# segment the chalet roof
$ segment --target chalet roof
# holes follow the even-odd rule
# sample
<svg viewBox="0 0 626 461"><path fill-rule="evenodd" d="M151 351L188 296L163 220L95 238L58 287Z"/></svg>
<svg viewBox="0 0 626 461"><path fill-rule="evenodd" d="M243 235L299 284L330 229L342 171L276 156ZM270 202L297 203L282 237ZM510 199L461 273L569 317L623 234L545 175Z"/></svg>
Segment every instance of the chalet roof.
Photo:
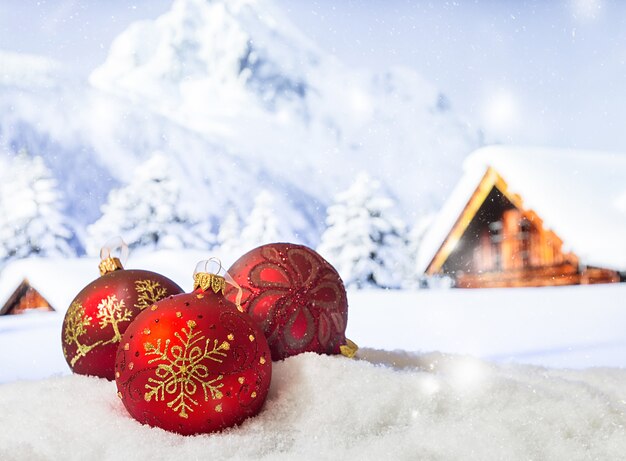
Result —
<svg viewBox="0 0 626 461"><path fill-rule="evenodd" d="M438 214L424 237L417 262L419 271L424 272L438 251L490 166L507 182L509 191L520 196L525 209L533 209L543 221L546 228L555 232L564 242L564 251L572 251L579 257L582 264L624 271L626 266L626 154L560 149L512 147L508 146L489 146L477 150L465 160L463 176Z"/></svg>

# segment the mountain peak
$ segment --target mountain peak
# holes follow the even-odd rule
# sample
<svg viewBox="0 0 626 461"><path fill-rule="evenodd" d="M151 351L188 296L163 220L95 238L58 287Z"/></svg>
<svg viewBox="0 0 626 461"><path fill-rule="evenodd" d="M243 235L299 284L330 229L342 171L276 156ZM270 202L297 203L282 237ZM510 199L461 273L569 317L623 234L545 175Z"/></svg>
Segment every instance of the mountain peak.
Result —
<svg viewBox="0 0 626 461"><path fill-rule="evenodd" d="M134 23L115 40L105 63L93 72L90 79L93 86L139 104L198 133L241 157L282 177L287 182L319 172L317 180L298 184L308 193L326 200L348 186L353 174L364 165L372 165L372 171L413 209L415 200L427 208L438 202L447 191L449 178L460 176L460 160L479 144L479 138L448 108L450 104L442 92L412 69L394 68L381 73L353 69L319 48L306 38L270 0L176 0L170 10L156 19ZM400 163L403 173L397 174Z"/></svg>
<svg viewBox="0 0 626 461"><path fill-rule="evenodd" d="M169 99L175 108L190 93L199 94L218 103L226 91L231 100L246 101L252 92L262 103L274 107L281 96L303 96L304 86L301 70L305 61L304 54L315 55L313 47L267 0L176 0L170 10L155 20L134 23L114 41L106 62L92 73L90 81L94 86L117 94L155 100Z"/></svg>

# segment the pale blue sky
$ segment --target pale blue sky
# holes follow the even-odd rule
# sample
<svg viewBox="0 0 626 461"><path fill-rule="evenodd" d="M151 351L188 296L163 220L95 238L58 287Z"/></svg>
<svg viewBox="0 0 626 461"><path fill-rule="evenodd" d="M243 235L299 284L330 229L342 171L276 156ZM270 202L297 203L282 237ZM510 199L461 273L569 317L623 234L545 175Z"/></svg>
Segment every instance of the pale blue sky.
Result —
<svg viewBox="0 0 626 461"><path fill-rule="evenodd" d="M487 141L626 151L626 138L623 134L626 117L626 2L599 0L523 1L480 1L323 0L309 1L275 0L301 29L327 51L353 66L382 70L389 66L401 65L413 68L448 94L454 109L468 120L487 129ZM104 60L111 40L134 20L155 17L169 8L170 0L82 0L3 0L0 4L0 48L49 56L59 59L80 74L84 74Z"/></svg>

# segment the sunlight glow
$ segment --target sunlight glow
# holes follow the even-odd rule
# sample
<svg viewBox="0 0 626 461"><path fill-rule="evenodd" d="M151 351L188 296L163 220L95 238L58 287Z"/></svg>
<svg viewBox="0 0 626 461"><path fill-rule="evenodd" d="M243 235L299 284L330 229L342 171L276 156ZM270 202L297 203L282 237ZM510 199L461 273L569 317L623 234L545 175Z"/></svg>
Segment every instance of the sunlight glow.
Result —
<svg viewBox="0 0 626 461"><path fill-rule="evenodd" d="M467 391L477 390L486 380L489 372L487 365L475 359L469 358L462 358L451 367L450 374L453 385L459 389Z"/></svg>
<svg viewBox="0 0 626 461"><path fill-rule="evenodd" d="M483 117L487 130L496 135L507 135L518 128L520 121L520 108L517 99L511 91L504 89L499 89L490 95L485 102L483 110Z"/></svg>
<svg viewBox="0 0 626 461"><path fill-rule="evenodd" d="M373 110L372 102L369 96L365 93L359 89L353 88L350 93L350 100L353 108L363 119L370 117Z"/></svg>

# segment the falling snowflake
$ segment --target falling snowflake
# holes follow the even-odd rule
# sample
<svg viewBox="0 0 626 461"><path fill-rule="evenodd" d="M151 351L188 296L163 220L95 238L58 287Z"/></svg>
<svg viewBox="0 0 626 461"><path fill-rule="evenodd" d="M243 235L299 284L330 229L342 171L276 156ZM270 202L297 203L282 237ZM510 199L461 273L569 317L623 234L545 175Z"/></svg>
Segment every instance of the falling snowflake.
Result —
<svg viewBox="0 0 626 461"><path fill-rule="evenodd" d="M187 324L188 329L183 327L180 332L173 333L181 345L170 346L171 340L167 339L161 351L162 341L158 338L156 346L151 343L145 343L144 348L147 356L154 356L147 364L158 363L155 373L156 378L150 377L145 387L147 391L144 396L145 400L149 401L154 397L155 401L162 401L169 400L167 406L184 418L188 418L188 413L193 411L192 406L198 406L198 401L194 397L199 387L203 389L204 400L208 402L209 398L220 400L223 396L221 391L223 374L209 380L209 369L205 364L205 360L209 360L219 363L223 363L223 358L227 357L226 351L230 350L230 344L226 341L220 342L216 339L212 340L203 335L201 331L194 332L196 322L189 320ZM204 341L204 349L201 347Z"/></svg>

